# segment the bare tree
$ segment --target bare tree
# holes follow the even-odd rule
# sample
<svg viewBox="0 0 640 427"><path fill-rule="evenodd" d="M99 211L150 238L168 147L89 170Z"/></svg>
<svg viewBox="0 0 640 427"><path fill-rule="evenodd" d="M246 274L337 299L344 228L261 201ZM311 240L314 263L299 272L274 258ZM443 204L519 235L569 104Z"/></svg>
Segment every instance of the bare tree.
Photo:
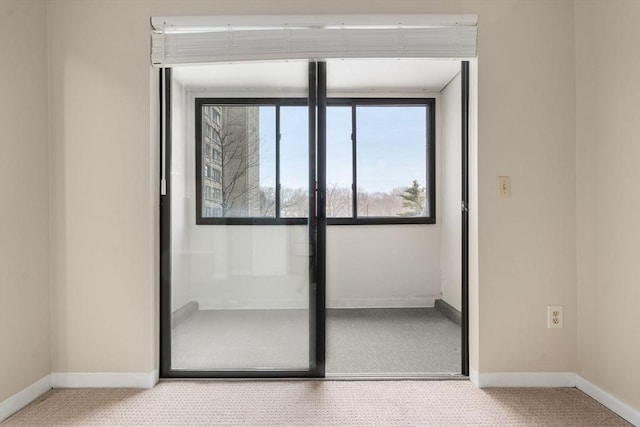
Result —
<svg viewBox="0 0 640 427"><path fill-rule="evenodd" d="M223 107L223 123L220 134L220 141L222 180L222 204L224 216L234 215L239 216L250 215L251 205L255 198L259 189L259 144L257 132L258 120L258 112L257 107Z"/></svg>
<svg viewBox="0 0 640 427"><path fill-rule="evenodd" d="M281 188L280 195L281 217L308 217L308 190L303 188L291 188L285 187Z"/></svg>
<svg viewBox="0 0 640 427"><path fill-rule="evenodd" d="M209 139L211 145L206 147L206 167L207 189L203 188L203 196L215 199L213 207L222 208L221 214L226 217L244 217L251 216L276 217L276 195L280 201L280 216L285 217L308 217L308 190L304 188L292 188L284 187L277 192L275 186L260 186L260 156L264 143L259 134L259 106L218 106L210 105L206 113L210 118L215 111L217 121L213 124L207 122L208 128L202 132L210 132ZM357 197L358 203L358 216L418 216L423 215L426 195L425 189L417 181L413 181L412 186L385 191L370 192L358 187ZM352 217L352 189L334 182L327 185L326 198L326 208L328 217Z"/></svg>
<svg viewBox="0 0 640 427"><path fill-rule="evenodd" d="M327 215L331 217L348 217L352 215L352 190L346 187L341 187L336 183L332 183L327 186L326 195L326 205Z"/></svg>
<svg viewBox="0 0 640 427"><path fill-rule="evenodd" d="M209 174L214 174L212 186L214 191L221 191L214 201L222 207L222 215L226 217L231 216L250 216L274 212L275 198L275 189L260 188L260 157L261 141L258 134L259 128L259 111L257 106L207 106L220 116L219 122L210 125L215 128L211 133L212 146L210 154L213 160L208 162Z"/></svg>
<svg viewBox="0 0 640 427"><path fill-rule="evenodd" d="M275 203L276 195L274 187L262 187L260 190L260 216L265 217L275 217Z"/></svg>

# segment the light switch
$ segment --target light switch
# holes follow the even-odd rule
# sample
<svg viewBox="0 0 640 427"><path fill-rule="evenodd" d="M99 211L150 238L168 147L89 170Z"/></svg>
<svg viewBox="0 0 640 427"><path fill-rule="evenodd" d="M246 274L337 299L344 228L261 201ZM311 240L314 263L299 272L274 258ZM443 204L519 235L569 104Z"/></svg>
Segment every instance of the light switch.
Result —
<svg viewBox="0 0 640 427"><path fill-rule="evenodd" d="M510 176L498 176L498 194L500 198L510 198L511 195Z"/></svg>

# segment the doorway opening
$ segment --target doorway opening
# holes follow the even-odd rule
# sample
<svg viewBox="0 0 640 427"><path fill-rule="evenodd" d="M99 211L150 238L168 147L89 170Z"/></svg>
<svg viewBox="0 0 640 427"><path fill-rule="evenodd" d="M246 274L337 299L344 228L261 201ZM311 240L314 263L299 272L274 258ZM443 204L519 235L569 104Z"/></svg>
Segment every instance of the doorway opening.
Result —
<svg viewBox="0 0 640 427"><path fill-rule="evenodd" d="M464 192L464 68L457 60L334 60L320 63L290 62L246 63L180 67L165 71L163 90L169 96L164 123L168 131L166 155L167 195L162 196L161 372L163 377L325 377L382 376L411 377L468 375L464 271L465 206Z"/></svg>

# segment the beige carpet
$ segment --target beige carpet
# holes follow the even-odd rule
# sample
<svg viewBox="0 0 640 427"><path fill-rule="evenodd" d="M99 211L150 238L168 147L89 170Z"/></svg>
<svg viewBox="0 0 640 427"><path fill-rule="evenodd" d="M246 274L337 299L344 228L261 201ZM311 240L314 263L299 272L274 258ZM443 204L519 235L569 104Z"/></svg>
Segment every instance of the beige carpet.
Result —
<svg viewBox="0 0 640 427"><path fill-rule="evenodd" d="M59 389L51 391L6 421L3 426L285 426L559 426L628 426L625 421L577 389L477 389L467 381L236 381L166 381L149 390L113 389Z"/></svg>

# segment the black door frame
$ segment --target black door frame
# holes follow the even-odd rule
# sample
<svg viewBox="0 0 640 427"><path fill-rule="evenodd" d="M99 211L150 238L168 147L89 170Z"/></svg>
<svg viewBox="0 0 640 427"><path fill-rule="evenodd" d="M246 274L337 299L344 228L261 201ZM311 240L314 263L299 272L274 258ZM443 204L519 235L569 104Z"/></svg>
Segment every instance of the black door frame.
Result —
<svg viewBox="0 0 640 427"><path fill-rule="evenodd" d="M309 341L309 370L195 370L171 368L171 191L171 68L160 69L160 96L161 102L160 125L162 152L160 163L161 174L166 178L161 182L160 213L160 378L321 378L325 376L325 238L326 220L323 206L326 181L325 173L318 173L318 169L323 170L326 156L324 149L326 114L326 67L324 63L310 62L309 67L309 218L309 242L310 246L309 277L309 314L310 318Z"/></svg>
<svg viewBox="0 0 640 427"><path fill-rule="evenodd" d="M469 375L469 61L461 61L461 142L462 146L461 165L462 178L461 183L461 208L462 230L461 255L462 259L461 264L461 286L462 290L461 295L461 315L462 319L461 332L462 341L461 346L461 373L464 377Z"/></svg>
<svg viewBox="0 0 640 427"><path fill-rule="evenodd" d="M171 210L170 175L171 143L171 82L172 72L171 68L160 68L159 75L160 115L159 119L160 151L160 173L162 177L160 184L160 215L159 219L160 249L159 259L160 269L160 287L159 298L160 302L159 325L160 337L159 335L160 348L159 357L160 377L168 376L170 370L171 340L171 255L170 251L171 245Z"/></svg>
<svg viewBox="0 0 640 427"><path fill-rule="evenodd" d="M170 191L171 149L171 68L160 68L159 88L161 103L159 123L161 135L165 134L160 163L161 173L164 177L160 191L160 378L325 378L326 349L325 345L326 335L326 248L325 244L327 223L325 203L326 181L326 62L309 62L309 239L310 249L309 277L310 325L310 370L291 370L247 370L233 371L179 370L171 369L171 255L170 251L171 243L171 195ZM469 376L469 61L461 61L461 103L462 185L461 191L462 209L462 238L461 353L461 375Z"/></svg>

